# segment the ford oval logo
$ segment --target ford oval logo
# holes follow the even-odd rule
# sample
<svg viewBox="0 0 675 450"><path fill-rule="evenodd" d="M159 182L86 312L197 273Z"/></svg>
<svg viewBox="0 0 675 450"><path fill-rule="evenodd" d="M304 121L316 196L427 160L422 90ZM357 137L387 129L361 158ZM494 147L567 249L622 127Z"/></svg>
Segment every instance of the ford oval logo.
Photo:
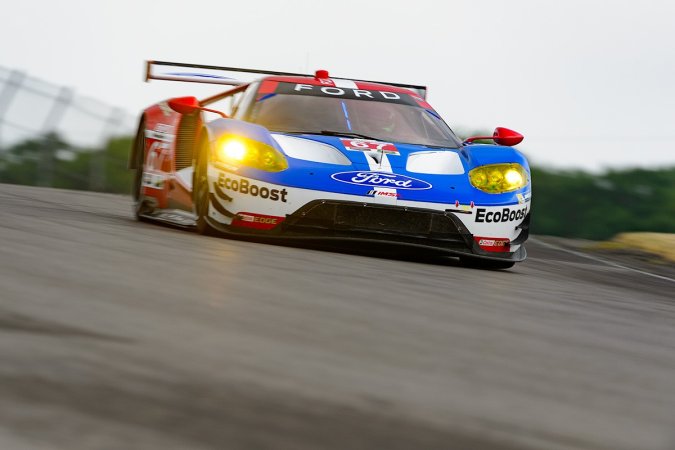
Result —
<svg viewBox="0 0 675 450"><path fill-rule="evenodd" d="M398 189L421 190L430 189L432 185L424 181L403 175L388 173L368 171L350 171L332 174L331 177L337 181L352 184L373 187L386 187Z"/></svg>

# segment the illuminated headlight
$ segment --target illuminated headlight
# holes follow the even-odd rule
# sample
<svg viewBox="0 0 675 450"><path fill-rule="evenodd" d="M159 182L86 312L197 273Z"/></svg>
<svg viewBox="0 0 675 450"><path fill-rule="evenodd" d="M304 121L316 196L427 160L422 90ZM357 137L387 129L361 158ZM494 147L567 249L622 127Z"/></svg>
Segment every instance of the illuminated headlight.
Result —
<svg viewBox="0 0 675 450"><path fill-rule="evenodd" d="M240 162L245 158L247 153L246 146L242 141L238 139L233 138L223 142L220 147L220 155L221 159L226 160L230 160Z"/></svg>
<svg viewBox="0 0 675 450"><path fill-rule="evenodd" d="M288 164L284 156L278 151L269 145L241 136L226 136L218 141L215 147L215 160L232 165L242 165L270 172L276 172L284 170L288 168Z"/></svg>
<svg viewBox="0 0 675 450"><path fill-rule="evenodd" d="M482 166L474 169L469 172L469 178L472 185L478 189L488 193L501 193L514 191L528 185L528 176L527 172L521 165L514 163L504 163L502 164L495 164Z"/></svg>

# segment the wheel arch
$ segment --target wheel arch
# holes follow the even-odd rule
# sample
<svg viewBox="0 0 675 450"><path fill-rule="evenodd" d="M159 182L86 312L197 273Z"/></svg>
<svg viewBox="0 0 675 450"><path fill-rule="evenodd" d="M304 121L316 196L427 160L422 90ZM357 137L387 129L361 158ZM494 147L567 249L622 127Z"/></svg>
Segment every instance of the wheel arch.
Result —
<svg viewBox="0 0 675 450"><path fill-rule="evenodd" d="M136 137L133 141L127 165L128 169L138 169L138 163L139 141L140 141L139 136L140 132L144 134L145 122L145 112L139 118L137 130ZM145 143L145 136L143 136L143 143ZM139 151L145 151L145 148Z"/></svg>

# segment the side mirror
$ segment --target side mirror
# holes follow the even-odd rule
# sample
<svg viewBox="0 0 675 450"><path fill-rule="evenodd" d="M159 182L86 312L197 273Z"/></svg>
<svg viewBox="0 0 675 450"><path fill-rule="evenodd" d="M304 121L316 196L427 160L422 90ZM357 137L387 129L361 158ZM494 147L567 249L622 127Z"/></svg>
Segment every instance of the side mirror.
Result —
<svg viewBox="0 0 675 450"><path fill-rule="evenodd" d="M201 106L197 98L189 96L185 97L174 98L167 101L168 104L171 109L181 114L192 114L199 110L204 111L215 113L219 115L224 118L228 118L228 116L222 112L217 110L212 109Z"/></svg>
<svg viewBox="0 0 675 450"><path fill-rule="evenodd" d="M519 144L525 138L521 134L509 129L501 127L496 127L492 136L476 136L468 138L463 143L470 143L476 140L493 140L496 144L506 146L513 146Z"/></svg>
<svg viewBox="0 0 675 450"><path fill-rule="evenodd" d="M181 114L192 114L201 109L201 105L196 97L189 96L187 97L183 97L175 98L168 100L168 106L173 110Z"/></svg>
<svg viewBox="0 0 675 450"><path fill-rule="evenodd" d="M520 143L524 138L524 136L512 130L506 128L500 127L496 127L493 134L493 139L498 145L509 146L514 146Z"/></svg>

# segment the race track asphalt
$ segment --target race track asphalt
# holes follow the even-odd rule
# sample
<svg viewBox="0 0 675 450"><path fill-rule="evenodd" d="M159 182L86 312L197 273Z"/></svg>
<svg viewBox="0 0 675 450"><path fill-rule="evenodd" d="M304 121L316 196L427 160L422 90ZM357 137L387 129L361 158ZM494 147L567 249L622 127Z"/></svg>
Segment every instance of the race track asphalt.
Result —
<svg viewBox="0 0 675 450"><path fill-rule="evenodd" d="M528 243L529 260L508 271L484 271L460 267L453 259L366 255L200 236L187 231L133 221L129 197L0 184L0 448L4 450L83 449L645 449L675 449L675 279L672 268L639 271L561 250L544 237Z"/></svg>

